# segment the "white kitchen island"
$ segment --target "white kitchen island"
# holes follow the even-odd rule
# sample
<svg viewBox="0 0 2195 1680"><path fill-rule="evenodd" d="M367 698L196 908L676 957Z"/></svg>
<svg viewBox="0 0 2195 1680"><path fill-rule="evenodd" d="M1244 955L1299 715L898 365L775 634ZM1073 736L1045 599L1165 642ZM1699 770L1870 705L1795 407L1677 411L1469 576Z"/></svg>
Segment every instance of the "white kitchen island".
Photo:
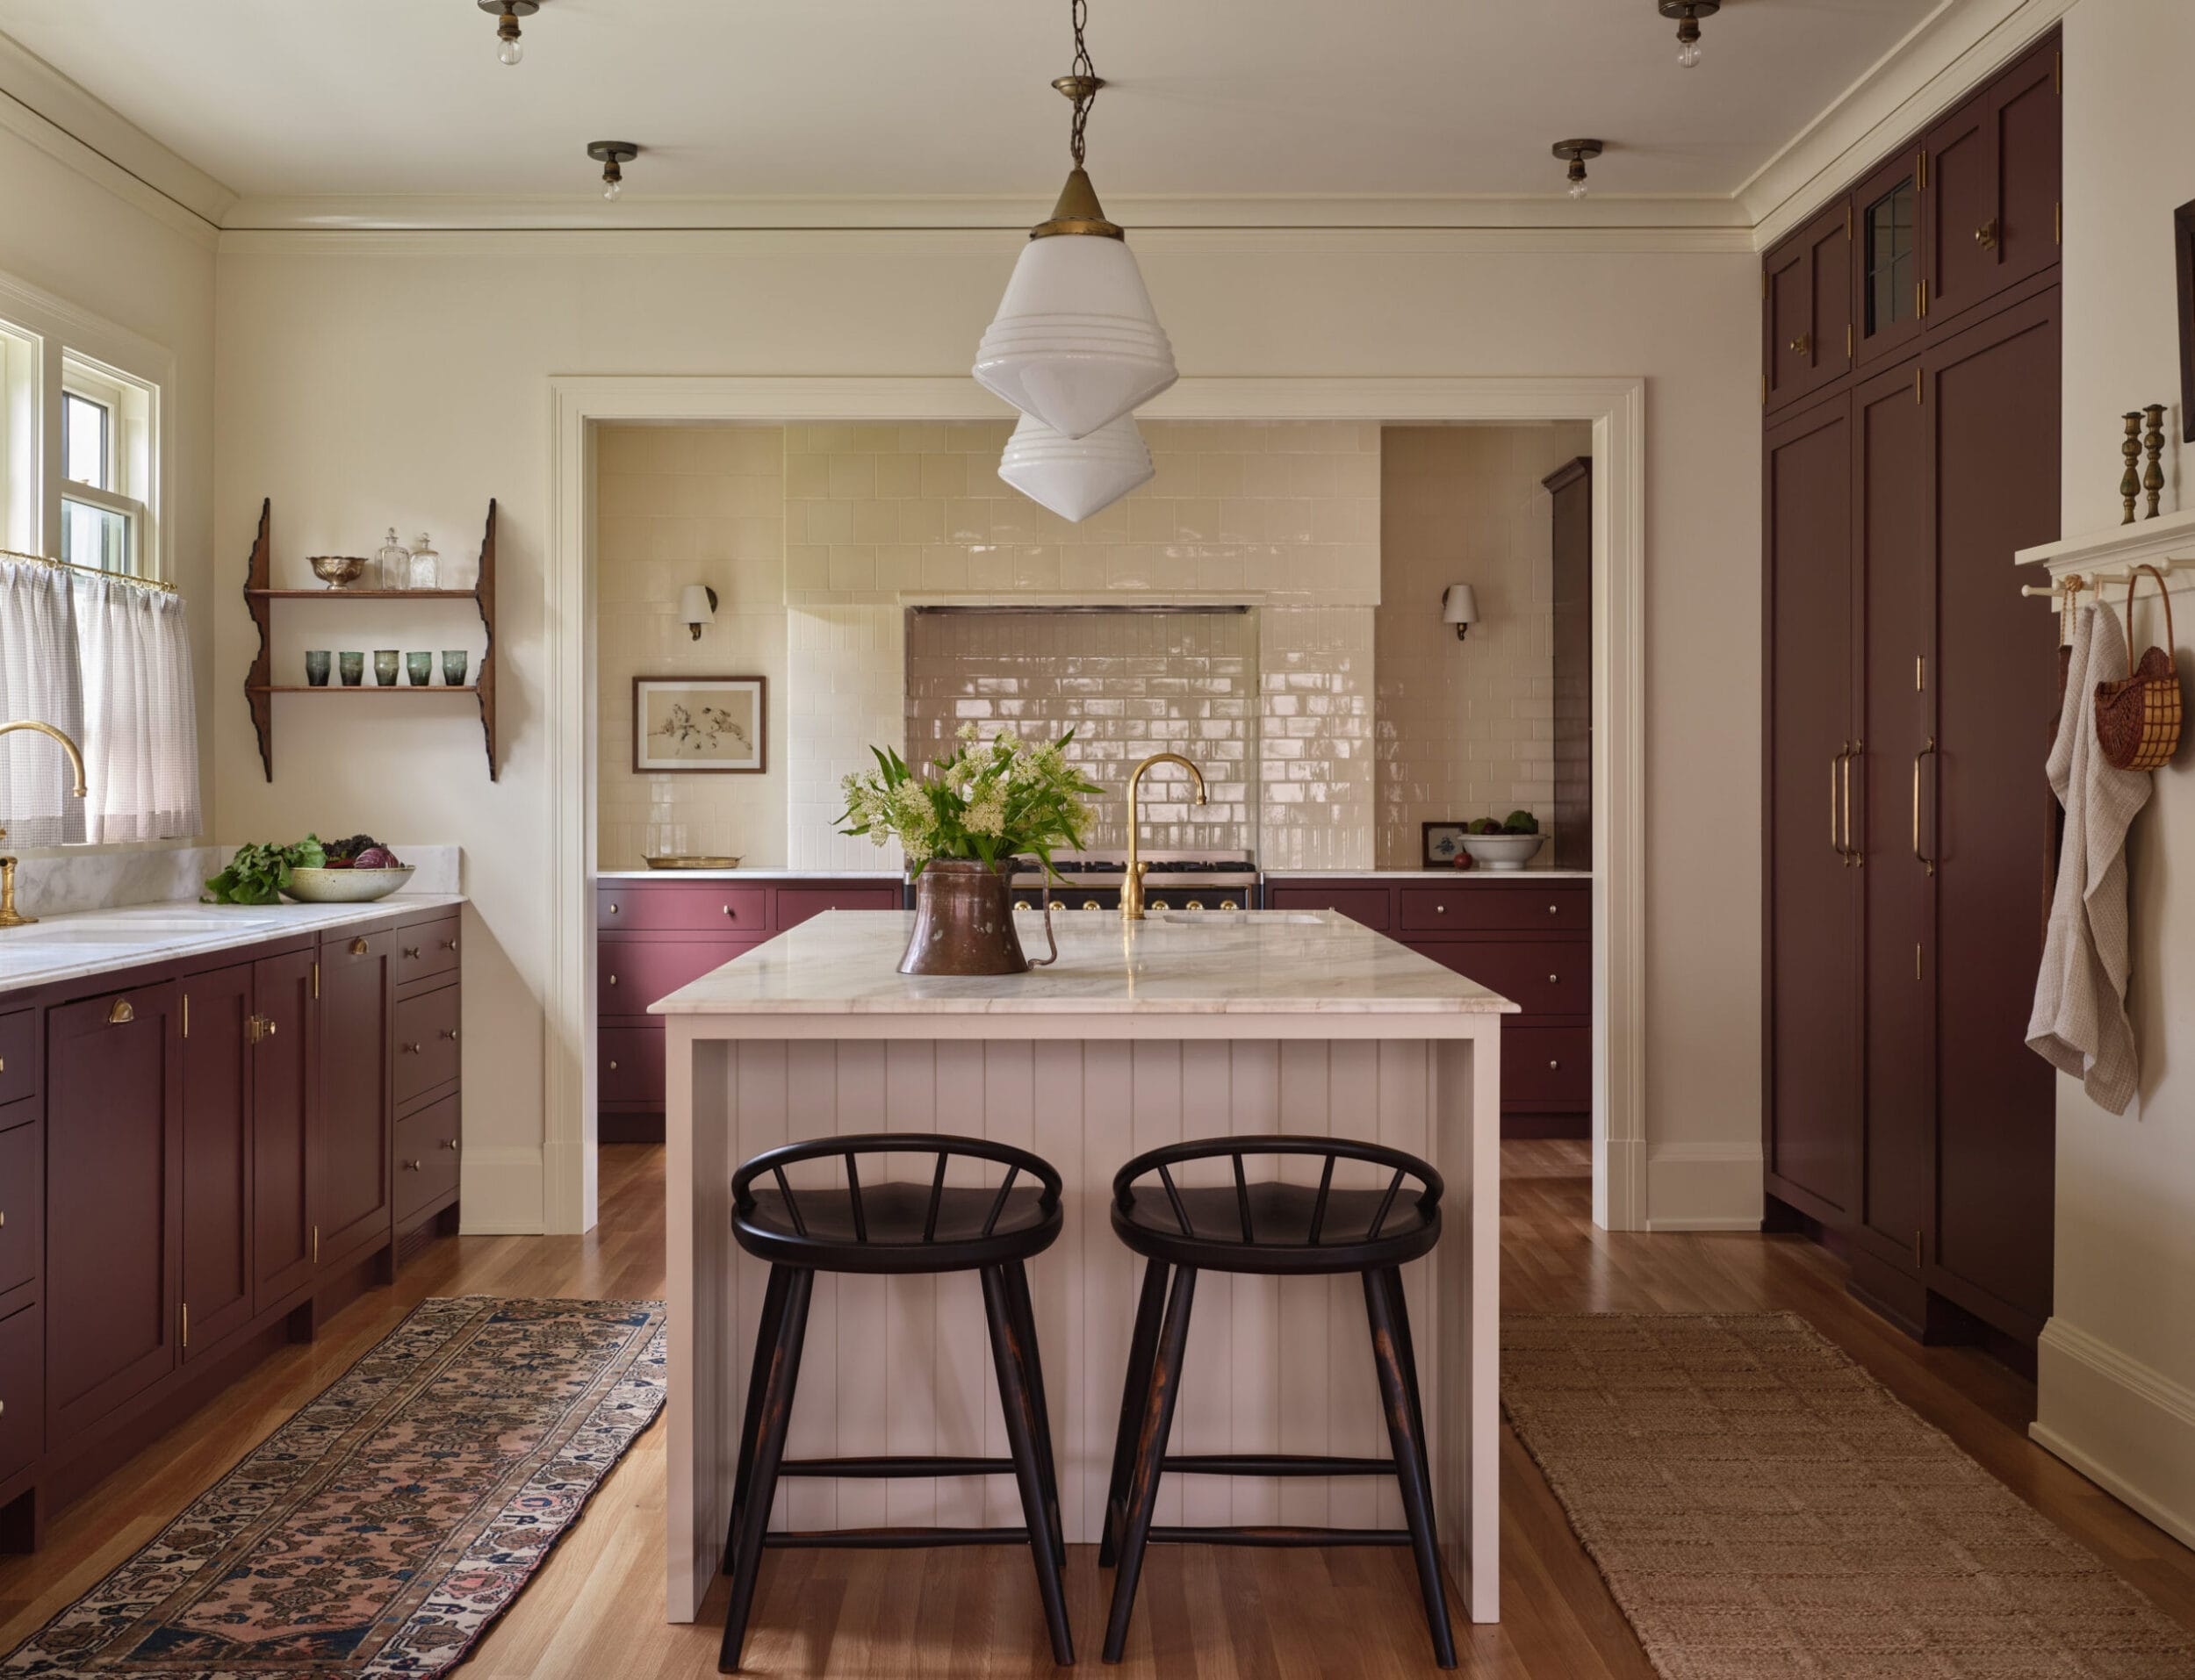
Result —
<svg viewBox="0 0 2195 1680"><path fill-rule="evenodd" d="M667 1020L669 1400L667 1616L691 1621L719 1565L755 1326L768 1268L732 1241L730 1178L738 1163L769 1147L837 1132L936 1131L993 1138L1046 1157L1064 1179L1064 1235L1029 1266L1069 1540L1098 1540L1141 1268L1108 1224L1112 1175L1137 1152L1203 1136L1284 1132L1360 1138L1424 1156L1446 1179L1441 1245L1403 1273L1416 1337L1442 1550L1472 1620L1497 1619L1499 1021L1516 1007L1465 978L1334 913L1155 913L1139 924L1093 915L1060 917L1057 966L997 978L903 977L896 972L912 916L902 912L835 912L815 917L655 1004ZM817 1276L786 1452L792 1457L1006 1454L977 1282L973 1276ZM1359 1280L1206 1274L1198 1286L1172 1451L1386 1455ZM781 1484L772 1529L1018 1525L1018 1497L1010 1477L889 1481L803 1478ZM1168 1476L1160 1492L1159 1524L1399 1527L1400 1499L1392 1479ZM1038 918L1022 917L1024 947L1044 949Z"/></svg>

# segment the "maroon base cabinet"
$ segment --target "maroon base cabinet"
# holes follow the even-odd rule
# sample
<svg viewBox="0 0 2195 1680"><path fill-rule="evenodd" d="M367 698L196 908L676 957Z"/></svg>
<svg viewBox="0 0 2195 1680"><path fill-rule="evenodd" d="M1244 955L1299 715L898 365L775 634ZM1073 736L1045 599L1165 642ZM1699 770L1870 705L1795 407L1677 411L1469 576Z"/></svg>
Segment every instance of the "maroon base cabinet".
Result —
<svg viewBox="0 0 2195 1680"><path fill-rule="evenodd" d="M826 910L898 910L903 890L896 882L822 878L780 881L694 880L667 873L659 878L603 880L598 886L598 1029L596 1051L598 1141L607 1143L661 1143L665 1137L666 1067L662 1018L646 1014L649 1005L776 936Z"/></svg>
<svg viewBox="0 0 2195 1680"><path fill-rule="evenodd" d="M287 1337L310 1334L319 1315L394 1269L399 1242L418 1231L455 1229L458 1143L457 915L393 909L379 921L317 937L308 933L28 990L0 999L0 1550L30 1549L56 1495L82 1490ZM413 1032L420 1053L399 1065L398 1033Z"/></svg>
<svg viewBox="0 0 2195 1680"><path fill-rule="evenodd" d="M1591 881L1583 876L1536 879L1531 872L1460 872L1456 880L1287 878L1267 883L1264 903L1271 909L1332 909L1378 931L1513 1000L1523 1011L1503 1023L1501 1053L1501 1131L1504 1138L1591 1136Z"/></svg>

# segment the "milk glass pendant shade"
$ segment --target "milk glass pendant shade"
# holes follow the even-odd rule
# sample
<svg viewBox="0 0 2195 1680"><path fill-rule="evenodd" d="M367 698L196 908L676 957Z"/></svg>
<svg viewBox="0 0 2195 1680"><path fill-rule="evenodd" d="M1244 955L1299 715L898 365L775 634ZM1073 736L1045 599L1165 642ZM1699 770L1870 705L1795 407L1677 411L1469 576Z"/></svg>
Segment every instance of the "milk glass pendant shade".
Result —
<svg viewBox="0 0 2195 1680"><path fill-rule="evenodd" d="M1051 221L1043 225L1023 248L993 323L982 339L973 371L979 383L1064 438L1090 435L1171 386L1178 377L1169 341L1156 318L1136 261L1117 229L1105 220L1084 171L1075 169Z"/></svg>
<svg viewBox="0 0 2195 1680"><path fill-rule="evenodd" d="M999 477L1028 498L1070 521L1080 522L1152 479L1155 470L1132 415L1125 414L1079 438L1068 438L1030 414L1023 416L1002 454Z"/></svg>

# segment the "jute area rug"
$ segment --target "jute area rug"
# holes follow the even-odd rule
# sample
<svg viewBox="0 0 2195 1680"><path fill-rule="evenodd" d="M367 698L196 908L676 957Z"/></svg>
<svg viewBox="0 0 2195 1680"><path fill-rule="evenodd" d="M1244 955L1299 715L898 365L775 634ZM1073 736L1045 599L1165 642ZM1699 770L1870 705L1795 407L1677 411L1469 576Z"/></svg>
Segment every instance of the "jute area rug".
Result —
<svg viewBox="0 0 2195 1680"><path fill-rule="evenodd" d="M195 1680L209 1675L282 1680L439 1676L456 1664L515 1596L664 1401L664 1310L659 1303L466 1298L428 1299L360 1361L277 1431L157 1536L2 1662L0 1676L132 1676L132 1680Z"/></svg>
<svg viewBox="0 0 2195 1680"><path fill-rule="evenodd" d="M1795 1314L1514 1315L1502 1322L1503 1405L1660 1675L1674 1680L2185 1680L2195 1674L2195 1648L2174 1622L1920 1418Z"/></svg>

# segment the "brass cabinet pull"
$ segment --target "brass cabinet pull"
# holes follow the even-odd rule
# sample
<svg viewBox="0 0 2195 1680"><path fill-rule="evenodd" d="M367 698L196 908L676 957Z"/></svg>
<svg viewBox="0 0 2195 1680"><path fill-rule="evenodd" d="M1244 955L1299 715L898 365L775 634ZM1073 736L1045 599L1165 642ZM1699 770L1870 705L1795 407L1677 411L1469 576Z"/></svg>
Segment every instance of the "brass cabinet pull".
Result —
<svg viewBox="0 0 2195 1680"><path fill-rule="evenodd" d="M608 978L608 985L615 988L618 984L618 976L612 973Z"/></svg>
<svg viewBox="0 0 2195 1680"><path fill-rule="evenodd" d="M1863 750L1863 742L1855 739L1844 761L1842 777L1843 829L1845 854L1854 867L1863 864L1864 851L1853 842L1852 821L1851 773L1852 765Z"/></svg>
<svg viewBox="0 0 2195 1680"><path fill-rule="evenodd" d="M1558 914L1558 905L1555 903L1550 903L1548 907L1548 912L1551 915Z"/></svg>
<svg viewBox="0 0 2195 1680"><path fill-rule="evenodd" d="M440 1030L439 1036L455 1043L458 1037L458 1029L453 1028Z"/></svg>
<svg viewBox="0 0 2195 1680"><path fill-rule="evenodd" d="M401 957L407 960L418 960L421 955L421 948L415 946L401 948Z"/></svg>
<svg viewBox="0 0 2195 1680"><path fill-rule="evenodd" d="M1224 911L1235 911L1241 908L1235 901L1222 901L1220 908Z"/></svg>
<svg viewBox="0 0 2195 1680"><path fill-rule="evenodd" d="M126 999L117 998L112 1003L106 1017L107 1024L126 1024L133 1022L134 1018L133 1006Z"/></svg>
<svg viewBox="0 0 2195 1680"><path fill-rule="evenodd" d="M722 914L728 918L736 917L736 912L731 905L726 904L722 907Z"/></svg>
<svg viewBox="0 0 2195 1680"><path fill-rule="evenodd" d="M1205 907L1200 901L1192 900L1186 902L1185 908L1193 911L1202 911Z"/></svg>
<svg viewBox="0 0 2195 1680"><path fill-rule="evenodd" d="M614 1059L608 1062L608 1066L609 1071L616 1071L619 1066L618 1062Z"/></svg>
<svg viewBox="0 0 2195 1680"><path fill-rule="evenodd" d="M1810 334L1803 334L1788 341L1788 348L1794 353L1802 356L1810 355L1811 342Z"/></svg>
<svg viewBox="0 0 2195 1680"><path fill-rule="evenodd" d="M460 1140L457 1138L445 1139L442 1146L454 1152L458 1152L460 1148Z"/></svg>
<svg viewBox="0 0 2195 1680"><path fill-rule="evenodd" d="M1083 901L1080 908L1085 911L1100 909L1101 906L1097 900Z"/></svg>
<svg viewBox="0 0 2195 1680"><path fill-rule="evenodd" d="M615 915L620 913L620 905L613 901L608 906L608 914Z"/></svg>
<svg viewBox="0 0 2195 1680"><path fill-rule="evenodd" d="M1840 836L1839 796L1839 772L1851 749L1848 741L1831 760L1829 803L1832 845L1842 862L1847 864L1851 860Z"/></svg>
<svg viewBox="0 0 2195 1680"><path fill-rule="evenodd" d="M423 1044L417 1042L399 1045L403 1052L417 1055L423 1052Z"/></svg>
<svg viewBox="0 0 2195 1680"><path fill-rule="evenodd" d="M1551 1070L1558 1070L1560 1066L1559 1059L1551 1059L1548 1065Z"/></svg>
<svg viewBox="0 0 2195 1680"><path fill-rule="evenodd" d="M453 937L442 942L444 949L455 952L459 949L457 937Z"/></svg>
<svg viewBox="0 0 2195 1680"><path fill-rule="evenodd" d="M1018 900L1013 901L1011 908L1015 912L1027 912L1031 908L1027 901Z"/></svg>
<svg viewBox="0 0 2195 1680"><path fill-rule="evenodd" d="M1923 759L1934 754L1937 747L1934 739L1931 735L1923 749L1914 755L1912 771L1912 848L1915 858L1924 864L1925 872L1932 877L1936 866L1934 859L1923 852L1921 845L1921 785Z"/></svg>
<svg viewBox="0 0 2195 1680"><path fill-rule="evenodd" d="M349 953L354 956L363 956L368 954L370 947L367 939L362 937L354 938L349 946Z"/></svg>
<svg viewBox="0 0 2195 1680"><path fill-rule="evenodd" d="M1984 250L1995 248L1998 239L1998 220L1993 218L1974 231L1974 241Z"/></svg>
<svg viewBox="0 0 2195 1680"><path fill-rule="evenodd" d="M1559 984L1559 975L1551 973L1548 977L1548 980L1551 985Z"/></svg>
<svg viewBox="0 0 2195 1680"><path fill-rule="evenodd" d="M1436 914L1445 914L1447 908L1446 905L1444 903L1435 906Z"/></svg>
<svg viewBox="0 0 2195 1680"><path fill-rule="evenodd" d="M413 1159L403 1162L404 1170L417 1172L422 1170L422 1162L418 1159Z"/></svg>

